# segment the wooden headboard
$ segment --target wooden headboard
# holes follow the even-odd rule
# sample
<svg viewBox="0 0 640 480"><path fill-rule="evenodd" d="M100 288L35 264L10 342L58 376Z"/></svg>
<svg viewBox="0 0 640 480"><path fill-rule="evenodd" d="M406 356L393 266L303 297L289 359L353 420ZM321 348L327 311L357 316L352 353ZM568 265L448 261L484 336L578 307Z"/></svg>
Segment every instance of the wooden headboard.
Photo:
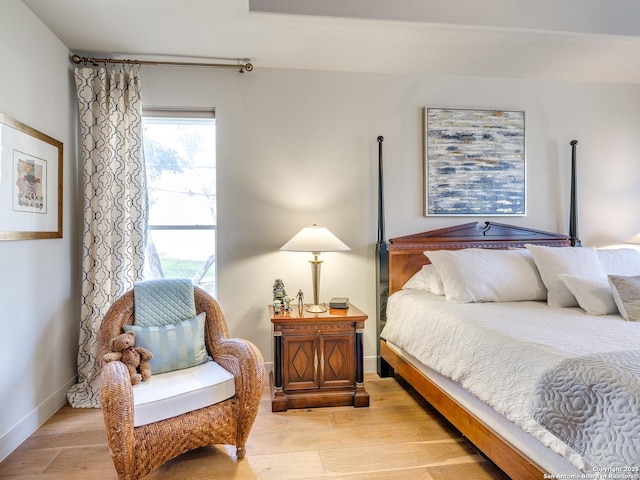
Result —
<svg viewBox="0 0 640 480"><path fill-rule="evenodd" d="M526 228L491 222L480 224L474 222L391 239L388 243L389 295L401 289L405 282L424 265L430 263L428 259L423 252L430 250L455 250L467 248L503 249L512 248L521 248L526 244L531 244L551 246L571 246L571 240L569 236Z"/></svg>

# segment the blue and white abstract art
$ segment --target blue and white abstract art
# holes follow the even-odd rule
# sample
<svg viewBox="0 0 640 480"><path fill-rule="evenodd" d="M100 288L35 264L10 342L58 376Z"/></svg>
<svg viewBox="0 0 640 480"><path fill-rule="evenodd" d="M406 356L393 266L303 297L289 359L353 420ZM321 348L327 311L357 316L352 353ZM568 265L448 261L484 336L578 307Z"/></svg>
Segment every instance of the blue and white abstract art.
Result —
<svg viewBox="0 0 640 480"><path fill-rule="evenodd" d="M425 108L426 168L426 215L437 215L498 216L526 214L525 150L524 111L513 111Z"/></svg>

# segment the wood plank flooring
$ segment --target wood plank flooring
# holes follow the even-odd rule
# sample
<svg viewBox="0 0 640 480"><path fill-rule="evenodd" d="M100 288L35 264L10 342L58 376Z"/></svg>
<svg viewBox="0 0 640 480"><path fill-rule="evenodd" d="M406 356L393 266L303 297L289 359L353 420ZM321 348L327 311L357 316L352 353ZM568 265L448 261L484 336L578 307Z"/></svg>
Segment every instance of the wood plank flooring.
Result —
<svg viewBox="0 0 640 480"><path fill-rule="evenodd" d="M150 473L144 480L175 479L248 479L283 480L306 479L390 480L410 478L414 480L487 479L509 479L499 469L476 452L459 433L443 419L407 385L392 378L381 379L375 374L366 374L365 383L371 402L370 408L339 407L291 410L280 413L271 413L269 390L265 388L259 413L248 442L246 459L237 462L234 447L216 446L199 449L185 454ZM97 409L74 409L66 405L0 464L0 480L54 480L117 479L110 457L101 412Z"/></svg>

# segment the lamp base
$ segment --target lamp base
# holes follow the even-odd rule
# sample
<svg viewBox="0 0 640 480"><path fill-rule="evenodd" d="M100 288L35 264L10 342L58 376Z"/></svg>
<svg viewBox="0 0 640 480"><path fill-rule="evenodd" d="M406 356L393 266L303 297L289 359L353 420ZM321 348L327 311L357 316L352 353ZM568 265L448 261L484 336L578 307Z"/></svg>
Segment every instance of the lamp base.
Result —
<svg viewBox="0 0 640 480"><path fill-rule="evenodd" d="M322 305L311 305L306 308L307 312L314 313L323 313L327 311L327 308Z"/></svg>

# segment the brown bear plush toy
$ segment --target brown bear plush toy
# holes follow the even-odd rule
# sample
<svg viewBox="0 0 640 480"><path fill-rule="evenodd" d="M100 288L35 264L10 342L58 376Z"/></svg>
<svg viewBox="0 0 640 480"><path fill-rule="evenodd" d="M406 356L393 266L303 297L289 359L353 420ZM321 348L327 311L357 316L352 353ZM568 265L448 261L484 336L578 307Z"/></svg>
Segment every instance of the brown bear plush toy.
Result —
<svg viewBox="0 0 640 480"><path fill-rule="evenodd" d="M132 385L138 384L142 381L147 381L151 375L149 360L154 356L150 351L142 347L134 346L135 342L135 333L132 331L128 331L111 340L110 345L111 352L104 355L103 362L120 361L125 364L129 371Z"/></svg>

